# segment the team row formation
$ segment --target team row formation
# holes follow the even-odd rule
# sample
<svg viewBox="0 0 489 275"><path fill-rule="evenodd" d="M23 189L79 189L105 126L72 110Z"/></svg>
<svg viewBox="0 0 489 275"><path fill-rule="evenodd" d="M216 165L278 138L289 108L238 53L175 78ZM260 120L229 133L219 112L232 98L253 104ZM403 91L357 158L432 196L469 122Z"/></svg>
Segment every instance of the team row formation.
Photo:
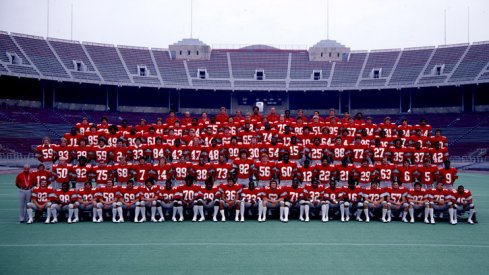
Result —
<svg viewBox="0 0 489 275"><path fill-rule="evenodd" d="M27 203L28 224L33 223L35 214L41 215L45 210L46 216L45 223L58 223L58 214L62 213L66 215L68 224L79 222L79 211L87 212L95 223L103 222L104 216L111 217L114 223L124 222L126 218L134 217L134 223L145 222L147 218L146 210L150 210L150 221L161 222L170 214L173 221L183 221L185 214L193 213L192 221L203 222L212 211L212 220L217 222L219 213L222 221L233 214L236 222L245 222L245 211L251 219L258 211L258 222L265 222L272 211L278 210L281 222L288 222L290 211L299 211L299 221L308 222L311 217L320 217L322 222L328 222L331 216L339 215L342 222L348 222L352 213L358 222L369 222L372 217L379 217L382 222L386 223L391 221L393 217L398 217L405 223L414 223L416 218L423 218L426 224L435 224L435 218L443 218L447 213L451 224L457 224L458 216L468 212L468 223L473 224L475 219L475 212L471 192L460 185L456 190L445 189L440 181L435 188L425 190L418 181L409 191L394 180L388 188L380 188L377 180L373 181L370 187L362 190L352 178L345 187L336 186L335 180L326 188L315 179L311 184L300 185L298 180L293 180L290 186L280 187L276 180L271 180L267 187L257 187L251 180L246 188L238 184L231 178L216 187L211 179L207 180L204 186L195 185L192 177L187 177L183 186L174 187L171 180L167 180L163 186L154 184L152 179L146 180L143 186L136 187L131 179L125 186L116 186L110 179L105 184L93 188L91 182L86 182L83 188L77 190L69 188L69 183L64 182L59 190L48 186L46 180L42 180L39 186L33 189L31 202Z"/></svg>
<svg viewBox="0 0 489 275"><path fill-rule="evenodd" d="M143 185L146 180L150 179L161 185L169 179L177 186L184 184L186 178L191 177L199 185L204 185L205 180L210 180L216 185L224 183L230 178L234 178L238 184L246 186L250 180L257 182L258 187L267 186L272 179L277 180L280 186L290 185L294 179L304 184L311 183L316 180L322 185L328 186L332 181L338 181L339 186L346 186L350 179L355 180L361 188L369 187L372 181L379 181L381 188L390 186L392 181L398 181L400 185L407 189L412 189L415 182L420 182L423 188L430 189L440 182L444 188L453 189L454 184L458 177L458 172L456 168L452 167L449 160L445 160L443 166L435 166L427 158L422 165L411 165L407 159L400 165L389 163L385 158L379 163L371 164L367 158L356 164L349 163L345 157L339 164L330 163L326 157L316 164L307 158L302 164L289 160L287 156L281 161L270 161L267 154L263 154L261 162L247 157L247 153L242 153L241 157L228 162L222 155L217 163L206 163L202 157L198 163L188 162L182 157L179 161L168 163L164 157L154 164L146 162L142 157L137 163L126 162L124 158L118 163L111 165L101 162L96 165L87 164L87 158L81 157L76 165L68 164L63 158L57 163L52 165L51 170L47 169L45 163L40 163L32 174L29 184L31 187L39 185L41 181L45 180L56 189L62 182L69 182L77 189L82 188L84 183L89 181L101 186L109 180L114 181L116 185L124 184L129 180L134 180L137 186Z"/></svg>

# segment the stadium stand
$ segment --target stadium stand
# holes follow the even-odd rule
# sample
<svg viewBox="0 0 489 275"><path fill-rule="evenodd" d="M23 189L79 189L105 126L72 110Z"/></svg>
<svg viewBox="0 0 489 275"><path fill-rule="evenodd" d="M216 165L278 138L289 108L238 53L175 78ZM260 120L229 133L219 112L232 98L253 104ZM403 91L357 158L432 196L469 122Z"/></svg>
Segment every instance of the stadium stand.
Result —
<svg viewBox="0 0 489 275"><path fill-rule="evenodd" d="M427 48L425 49L405 49L402 53L399 61L395 69L388 85L414 85L418 77L434 50L433 48Z"/></svg>
<svg viewBox="0 0 489 275"><path fill-rule="evenodd" d="M121 82L130 83L130 79L119 56L115 47L110 45L92 44L83 44L83 45L89 54L94 63L104 80L108 82L114 82L118 83Z"/></svg>

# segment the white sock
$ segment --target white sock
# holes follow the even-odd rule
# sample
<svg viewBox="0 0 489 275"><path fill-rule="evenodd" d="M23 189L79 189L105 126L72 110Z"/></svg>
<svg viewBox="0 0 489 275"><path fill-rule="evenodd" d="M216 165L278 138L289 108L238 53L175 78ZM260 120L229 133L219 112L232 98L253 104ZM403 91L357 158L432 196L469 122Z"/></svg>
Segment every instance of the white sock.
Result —
<svg viewBox="0 0 489 275"><path fill-rule="evenodd" d="M219 211L221 215L221 219L223 217L225 217L225 213L224 209L220 210Z"/></svg>
<svg viewBox="0 0 489 275"><path fill-rule="evenodd" d="M340 210L341 218L343 218L344 220L345 216L345 209L344 204L340 204Z"/></svg>
<svg viewBox="0 0 489 275"><path fill-rule="evenodd" d="M201 205L199 206L198 207L198 211L200 215L201 218L205 217L204 216L204 207L205 206Z"/></svg>
<svg viewBox="0 0 489 275"><path fill-rule="evenodd" d="M407 211L403 211L402 218L402 219L406 219L407 215Z"/></svg>
<svg viewBox="0 0 489 275"><path fill-rule="evenodd" d="M151 208L151 219L155 219L156 209L155 205L154 207L153 205Z"/></svg>
<svg viewBox="0 0 489 275"><path fill-rule="evenodd" d="M259 215L257 216L261 219L263 211L263 206L260 202L258 206L259 214L258 212Z"/></svg>
<svg viewBox="0 0 489 275"><path fill-rule="evenodd" d="M326 214L326 210L327 212L326 208L326 204L324 204L321 206L321 210L322 218L324 221Z"/></svg>
<svg viewBox="0 0 489 275"><path fill-rule="evenodd" d="M469 208L469 215L468 219L472 219L473 216L475 212L475 209L471 208L470 210Z"/></svg>
<svg viewBox="0 0 489 275"><path fill-rule="evenodd" d="M102 208L98 208L96 209L97 213L99 219L103 219L103 213Z"/></svg>
<svg viewBox="0 0 489 275"><path fill-rule="evenodd" d="M364 208L363 210L365 215L365 219L369 219L370 217L369 216L369 212L368 208Z"/></svg>
<svg viewBox="0 0 489 275"><path fill-rule="evenodd" d="M176 217L177 207L175 206L173 206L172 217L172 219L175 219Z"/></svg>
<svg viewBox="0 0 489 275"><path fill-rule="evenodd" d="M163 210L161 206L160 206L158 207L157 208L158 214L159 214L161 219L165 219L164 218ZM122 208L120 208L121 210L122 213Z"/></svg>
<svg viewBox="0 0 489 275"><path fill-rule="evenodd" d="M449 208L448 210L450 221L451 222L455 221L454 220L454 210L453 208Z"/></svg>
<svg viewBox="0 0 489 275"><path fill-rule="evenodd" d="M361 214L361 210L359 209L357 209L356 213L356 217L357 219L360 218Z"/></svg>
<svg viewBox="0 0 489 275"><path fill-rule="evenodd" d="M33 210L29 208L27 209L28 219L31 220L33 219Z"/></svg>
<svg viewBox="0 0 489 275"><path fill-rule="evenodd" d="M244 220L245 208L245 204L244 202L240 202L241 218L241 220Z"/></svg>
<svg viewBox="0 0 489 275"><path fill-rule="evenodd" d="M284 206L280 206L279 210L280 214L280 219L281 219L285 218L283 217L284 211Z"/></svg>
<svg viewBox="0 0 489 275"><path fill-rule="evenodd" d="M79 209L78 208L74 208L74 215L76 220L80 219L79 218Z"/></svg>
<svg viewBox="0 0 489 275"><path fill-rule="evenodd" d="M115 219L117 215L117 207L113 207L112 210L112 218Z"/></svg>
<svg viewBox="0 0 489 275"><path fill-rule="evenodd" d="M425 205L424 214L425 219L429 219L429 214L430 208L426 206Z"/></svg>
<svg viewBox="0 0 489 275"><path fill-rule="evenodd" d="M139 220L138 219L140 213L140 209L141 207L140 206L136 206L135 209L135 220Z"/></svg>
<svg viewBox="0 0 489 275"><path fill-rule="evenodd" d="M305 218L308 219L309 219L309 212L310 206L311 205L308 204L304 205Z"/></svg>
<svg viewBox="0 0 489 275"><path fill-rule="evenodd" d="M392 212L389 208L387 211L387 219L390 219L391 217Z"/></svg>
<svg viewBox="0 0 489 275"><path fill-rule="evenodd" d="M219 211L219 206L214 206L213 218L216 219L217 217L217 215Z"/></svg>
<svg viewBox="0 0 489 275"><path fill-rule="evenodd" d="M289 212L289 207L284 207L284 219L288 220Z"/></svg>
<svg viewBox="0 0 489 275"><path fill-rule="evenodd" d="M53 219L57 219L57 209L56 208L52 208L51 210L51 214L53 218Z"/></svg>
<svg viewBox="0 0 489 275"><path fill-rule="evenodd" d="M345 207L345 218L350 216L350 211L349 206L347 207Z"/></svg>
<svg viewBox="0 0 489 275"><path fill-rule="evenodd" d="M145 220L146 218L146 206L141 206L140 210L142 218L141 216L141 219Z"/></svg>
<svg viewBox="0 0 489 275"><path fill-rule="evenodd" d="M122 207L117 207L117 212L119 216L119 219L122 219L123 217L123 211Z"/></svg>
<svg viewBox="0 0 489 275"><path fill-rule="evenodd" d="M434 209L433 208L429 208L429 214L432 219L434 219Z"/></svg>
<svg viewBox="0 0 489 275"><path fill-rule="evenodd" d="M414 209L413 208L409 208L408 212L409 210L409 216L410 214L411 219L414 219Z"/></svg>
<svg viewBox="0 0 489 275"><path fill-rule="evenodd" d="M263 208L262 219L266 219L267 213L267 207L264 206Z"/></svg>
<svg viewBox="0 0 489 275"><path fill-rule="evenodd" d="M300 205L300 218L303 219L304 213L304 205Z"/></svg>
<svg viewBox="0 0 489 275"><path fill-rule="evenodd" d="M68 211L68 219L71 219L73 215L73 208L69 208Z"/></svg>
<svg viewBox="0 0 489 275"><path fill-rule="evenodd" d="M180 218L183 218L183 206L178 206L177 209L179 213Z"/></svg>
<svg viewBox="0 0 489 275"><path fill-rule="evenodd" d="M323 207L323 217L329 219L329 204L325 204Z"/></svg>
<svg viewBox="0 0 489 275"><path fill-rule="evenodd" d="M382 219L386 219L386 215L388 210L385 208L383 208L382 211Z"/></svg>
<svg viewBox="0 0 489 275"><path fill-rule="evenodd" d="M49 220L51 217L51 208L49 207L47 207L46 212L46 216L47 216L46 220Z"/></svg>
<svg viewBox="0 0 489 275"><path fill-rule="evenodd" d="M198 207L199 206L195 205L193 207L193 218L196 219L197 217L198 211Z"/></svg>
<svg viewBox="0 0 489 275"><path fill-rule="evenodd" d="M92 214L94 219L97 219L97 209L95 208L92 209Z"/></svg>
<svg viewBox="0 0 489 275"><path fill-rule="evenodd" d="M239 218L240 214L240 210L236 210L236 214L235 218Z"/></svg>

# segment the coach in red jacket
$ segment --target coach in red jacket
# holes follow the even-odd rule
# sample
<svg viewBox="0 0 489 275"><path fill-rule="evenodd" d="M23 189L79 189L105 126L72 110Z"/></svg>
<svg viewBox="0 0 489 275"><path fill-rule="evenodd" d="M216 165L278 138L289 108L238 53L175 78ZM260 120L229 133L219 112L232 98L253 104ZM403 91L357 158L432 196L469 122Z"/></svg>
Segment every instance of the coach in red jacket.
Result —
<svg viewBox="0 0 489 275"><path fill-rule="evenodd" d="M30 166L27 164L25 164L22 172L17 175L15 183L19 191L19 222L24 224L25 220L26 208L27 203L31 201L31 194L34 182L32 173L30 171Z"/></svg>

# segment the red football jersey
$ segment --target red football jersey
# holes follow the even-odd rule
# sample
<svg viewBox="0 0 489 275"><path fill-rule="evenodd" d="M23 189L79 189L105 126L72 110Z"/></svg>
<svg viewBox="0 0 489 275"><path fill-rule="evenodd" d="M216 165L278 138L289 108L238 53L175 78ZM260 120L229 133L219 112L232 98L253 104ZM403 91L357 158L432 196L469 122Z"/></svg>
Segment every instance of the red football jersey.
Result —
<svg viewBox="0 0 489 275"><path fill-rule="evenodd" d="M287 194L287 198L289 202L294 203L298 202L300 199L304 197L304 188L300 187L295 188L291 186L284 186L283 188L284 190Z"/></svg>
<svg viewBox="0 0 489 275"><path fill-rule="evenodd" d="M260 161L256 161L254 165L255 172L259 180L269 181L272 177L274 172L275 164L276 163L268 161L267 163L265 163Z"/></svg>
<svg viewBox="0 0 489 275"><path fill-rule="evenodd" d="M392 187L387 187L385 191L389 194L390 200L394 202L395 203L400 203L402 200L402 198L407 196L407 191L404 187L400 186L396 189L395 189Z"/></svg>
<svg viewBox="0 0 489 275"><path fill-rule="evenodd" d="M101 186L97 188L97 193L95 197L98 201L105 203L116 199L120 197L120 195L119 188L116 186L114 186L110 188L104 185Z"/></svg>
<svg viewBox="0 0 489 275"><path fill-rule="evenodd" d="M133 203L137 201L138 196L139 192L139 188L135 187L130 188L126 186L122 186L119 190L120 192L120 196L122 199L124 203Z"/></svg>
<svg viewBox="0 0 489 275"><path fill-rule="evenodd" d="M153 170L153 166L151 164L147 163L143 164L135 164L131 167L134 172L135 170L136 175L135 176L135 180L138 182L145 182L150 176L150 171Z"/></svg>
<svg viewBox="0 0 489 275"><path fill-rule="evenodd" d="M329 188L325 188L324 191L323 195L324 199L332 202L336 202L342 198L343 193L343 189L339 187L335 187L334 189L330 187Z"/></svg>
<svg viewBox="0 0 489 275"><path fill-rule="evenodd" d="M261 193L261 189L256 187L252 190L251 190L248 188L243 188L242 191L241 195L241 199L251 203L256 203L260 193Z"/></svg>
<svg viewBox="0 0 489 275"><path fill-rule="evenodd" d="M456 190L453 190L452 195L453 199L455 203L461 205L468 204L472 203L472 195L470 190L466 189L464 189L464 192L460 193Z"/></svg>
<svg viewBox="0 0 489 275"><path fill-rule="evenodd" d="M414 189L409 190L407 193L407 197L409 202L414 201L425 201L427 198L427 191L423 188L418 191Z"/></svg>
<svg viewBox="0 0 489 275"><path fill-rule="evenodd" d="M92 169L92 165L88 164L84 165L86 166L80 166L79 164L72 166L73 177L76 181L77 182L84 182L88 181L88 175L91 169Z"/></svg>
<svg viewBox="0 0 489 275"><path fill-rule="evenodd" d="M206 201L212 201L220 197L218 194L219 194L219 190L218 186L213 186L212 188L208 189L207 190L206 186L202 186L200 191L202 194L203 199Z"/></svg>
<svg viewBox="0 0 489 275"><path fill-rule="evenodd" d="M172 168L175 173L175 179L180 181L185 179L189 172L189 168L191 165L191 163L189 162L179 162L175 163L172 163Z"/></svg>
<svg viewBox="0 0 489 275"><path fill-rule="evenodd" d="M156 173L156 180L159 181L163 181L163 182L172 177L172 173L173 173L172 169L172 165L169 163L167 163L162 166L159 164L154 164L152 170L154 170Z"/></svg>
<svg viewBox="0 0 489 275"><path fill-rule="evenodd" d="M93 188L85 189L87 188L82 188L77 191L79 200L80 200L83 202L92 202L94 199L97 193L97 188Z"/></svg>
<svg viewBox="0 0 489 275"><path fill-rule="evenodd" d="M361 166L355 169L357 176L359 184L360 183L364 184L371 183L375 176L376 171L374 166L372 165L369 165L365 166Z"/></svg>
<svg viewBox="0 0 489 275"><path fill-rule="evenodd" d="M402 166L398 166L396 169L398 170L398 178L401 184L402 183L413 183L414 181L414 177L417 170L417 166L411 165L407 166L409 167Z"/></svg>
<svg viewBox="0 0 489 275"><path fill-rule="evenodd" d="M95 176L95 180L97 184L106 184L108 180L113 178L112 167L111 165L107 165L103 166L94 166L91 170L91 171Z"/></svg>
<svg viewBox="0 0 489 275"><path fill-rule="evenodd" d="M296 175L297 171L297 164L294 162L290 162L286 163L282 161L280 161L276 163L276 167L279 173L280 179L281 180L292 180L295 175Z"/></svg>
<svg viewBox="0 0 489 275"><path fill-rule="evenodd" d="M50 187L42 188L39 186L38 186L33 189L31 197L32 200L37 202L38 204L43 205L48 202L50 201L50 197L51 197L55 190L54 189Z"/></svg>
<svg viewBox="0 0 489 275"><path fill-rule="evenodd" d="M183 185L178 188L180 188L179 190L182 195L182 200L185 201L192 201L196 199L198 199L202 197L201 186L196 185L186 186L188 185Z"/></svg>
<svg viewBox="0 0 489 275"><path fill-rule="evenodd" d="M70 189L66 192L60 189L58 189L54 191L55 197L54 201L57 201L61 203L61 205L67 205L78 200L78 196L75 189Z"/></svg>
<svg viewBox="0 0 489 275"><path fill-rule="evenodd" d="M393 179L394 171L396 168L396 166L392 164L382 164L377 166L376 166L379 173L379 179L382 181L392 181Z"/></svg>
<svg viewBox="0 0 489 275"><path fill-rule="evenodd" d="M273 189L268 186L261 188L261 192L259 193L260 197L275 200L286 198L287 194L283 188L283 187L278 186L278 187Z"/></svg>
<svg viewBox="0 0 489 275"><path fill-rule="evenodd" d="M342 188L343 193L341 197L348 201L355 202L360 201L363 196L363 191L361 187L359 186L355 186L354 189L347 188L349 187L347 186L346 186Z"/></svg>
<svg viewBox="0 0 489 275"><path fill-rule="evenodd" d="M356 167L352 164L347 164L347 166L345 168L343 165L339 164L337 165L336 166L336 171L339 181L347 182L348 181L350 176L353 176L353 171L355 168Z"/></svg>
<svg viewBox="0 0 489 275"><path fill-rule="evenodd" d="M205 165L195 164L191 166L192 174L194 174L197 181L204 181L210 176L211 172L210 172L213 168L211 164L207 163L203 164Z"/></svg>
<svg viewBox="0 0 489 275"><path fill-rule="evenodd" d="M243 160L240 158L236 158L238 159L234 159L233 163L236 171L237 173L237 178L242 179L247 179L250 177L252 170L252 165L254 164L254 160L250 158L248 158Z"/></svg>
<svg viewBox="0 0 489 275"><path fill-rule="evenodd" d="M324 195L324 186L320 185L318 185L315 187L311 184L306 184L304 187L304 197L310 200L311 201L321 201Z"/></svg>
<svg viewBox="0 0 489 275"><path fill-rule="evenodd" d="M231 186L226 183L225 184L221 184L219 187L219 192L222 198L227 201L236 200L238 200L242 191L242 189L241 185L236 185L238 184L231 185Z"/></svg>
<svg viewBox="0 0 489 275"><path fill-rule="evenodd" d="M444 168L439 170L439 174L442 182L444 186L453 186L454 183L457 178L458 178L457 173L458 172L456 168L452 167L448 170Z"/></svg>
<svg viewBox="0 0 489 275"><path fill-rule="evenodd" d="M54 164L52 167L53 175L54 173L56 182L60 183L69 181L70 179L70 173L72 170L73 166L70 164L63 164L65 165L58 164Z"/></svg>
<svg viewBox="0 0 489 275"><path fill-rule="evenodd" d="M218 164L213 164L212 167L214 171L216 179L219 180L227 180L230 176L233 169L232 164L228 163L216 163Z"/></svg>
<svg viewBox="0 0 489 275"><path fill-rule="evenodd" d="M306 168L306 167L303 166L298 168L298 171L303 182L311 182L313 178L316 174L316 167L314 166L310 166Z"/></svg>
<svg viewBox="0 0 489 275"><path fill-rule="evenodd" d="M325 166L321 164L322 165L319 165L315 166L317 173L317 175L319 179L322 184L329 184L331 180L332 177L335 176L336 167L333 165L325 165Z"/></svg>
<svg viewBox="0 0 489 275"><path fill-rule="evenodd" d="M182 194L180 191L179 187L173 187L169 189L165 188L167 187L162 187L159 191L159 195L165 203L168 203L176 199L178 200L182 198Z"/></svg>
<svg viewBox="0 0 489 275"><path fill-rule="evenodd" d="M119 163L115 163L112 168L117 174L117 181L120 182L126 182L130 179L131 179L133 175L132 175L131 171L133 170L133 164L129 163L127 163L123 165Z"/></svg>
<svg viewBox="0 0 489 275"><path fill-rule="evenodd" d="M138 189L139 192L138 193L137 198L142 201L159 199L158 198L160 194L160 188L158 185L154 185L149 188L146 186L139 186Z"/></svg>
<svg viewBox="0 0 489 275"><path fill-rule="evenodd" d="M438 172L438 170L437 166L433 165L428 165L430 166L426 167L423 165L418 167L417 171L418 170L421 183L426 185L433 184L436 176L437 176Z"/></svg>
<svg viewBox="0 0 489 275"><path fill-rule="evenodd" d="M445 201L449 200L453 198L452 195L454 194L449 190L444 188L440 189L434 188L430 190L427 193L430 200L436 203L438 202Z"/></svg>
<svg viewBox="0 0 489 275"><path fill-rule="evenodd" d="M376 202L380 200L381 198L386 196L388 195L386 191L383 189L377 187L376 189L369 187L365 189L362 191L364 199L372 203L372 202Z"/></svg>

